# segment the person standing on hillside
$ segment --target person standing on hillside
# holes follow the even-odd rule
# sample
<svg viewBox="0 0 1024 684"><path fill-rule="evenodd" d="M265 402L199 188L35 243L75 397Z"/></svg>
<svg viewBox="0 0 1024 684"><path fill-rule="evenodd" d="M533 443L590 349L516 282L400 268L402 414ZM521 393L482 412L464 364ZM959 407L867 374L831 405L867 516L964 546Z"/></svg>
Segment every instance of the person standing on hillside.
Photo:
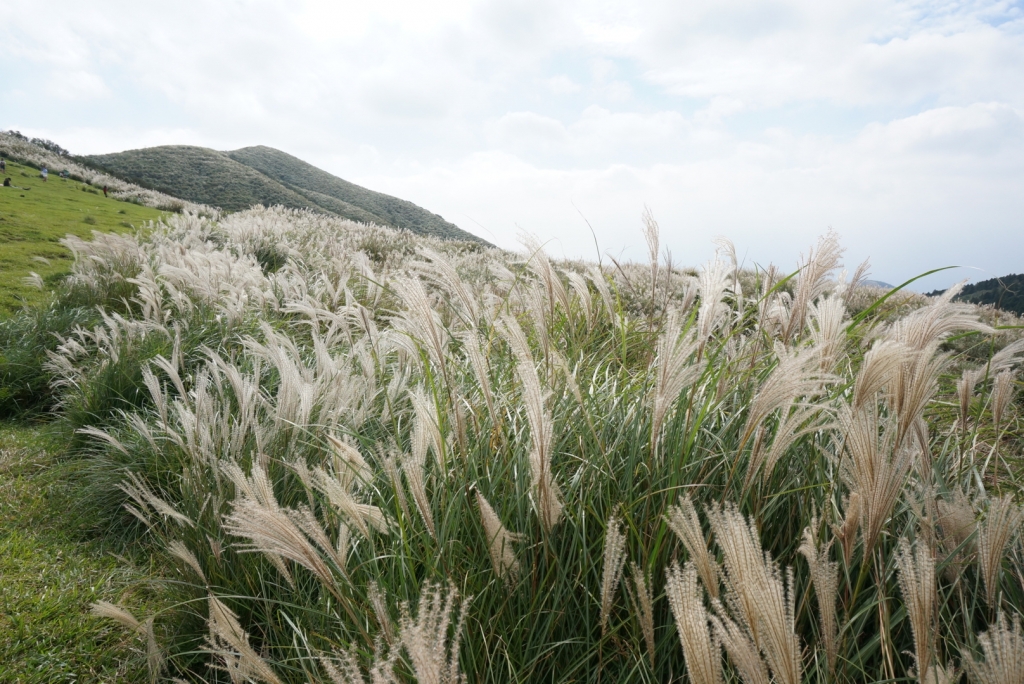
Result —
<svg viewBox="0 0 1024 684"><path fill-rule="evenodd" d="M47 167L43 166L41 169L40 175L41 175L43 181L46 182L48 177L48 171Z"/></svg>
<svg viewBox="0 0 1024 684"><path fill-rule="evenodd" d="M105 198L106 197L108 196L108 189L106 185L104 185L102 189Z"/></svg>
<svg viewBox="0 0 1024 684"><path fill-rule="evenodd" d="M6 160L1 158L0 159L0 175L6 173Z"/></svg>

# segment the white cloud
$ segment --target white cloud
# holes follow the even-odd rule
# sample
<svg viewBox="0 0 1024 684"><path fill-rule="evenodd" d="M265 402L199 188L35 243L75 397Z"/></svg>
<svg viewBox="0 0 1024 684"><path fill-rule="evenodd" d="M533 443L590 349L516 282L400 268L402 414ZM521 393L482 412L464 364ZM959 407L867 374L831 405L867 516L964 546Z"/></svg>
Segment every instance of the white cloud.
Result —
<svg viewBox="0 0 1024 684"><path fill-rule="evenodd" d="M517 222L542 236L555 236L566 253L590 253L591 236L572 203L588 214L604 246L616 252L640 243L637 218L645 202L655 210L679 259L691 263L709 250L709 237L722 232L748 247L753 258L787 263L830 223L844 233L852 251L875 252L878 277L964 258L1019 272L1012 256L1024 252L1020 187L1024 187L1024 16L1018 3L990 0L950 3L933 0L769 0L620 1L484 0L285 3L279 0L211 4L188 0L167 4L52 0L7 13L0 35L7 62L1 93L0 126L39 132L78 152L98 152L153 144L190 143L225 149L251 144L272 144L350 179L415 201L476 232L476 219L505 239Z"/></svg>

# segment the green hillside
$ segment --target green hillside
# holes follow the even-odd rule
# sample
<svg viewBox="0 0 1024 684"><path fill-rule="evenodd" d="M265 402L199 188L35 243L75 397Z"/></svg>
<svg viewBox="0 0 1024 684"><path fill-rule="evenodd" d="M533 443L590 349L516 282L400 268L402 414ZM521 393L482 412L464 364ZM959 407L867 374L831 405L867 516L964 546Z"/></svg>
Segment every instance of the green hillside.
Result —
<svg viewBox="0 0 1024 684"><path fill-rule="evenodd" d="M981 305L992 305L1001 310L1015 313L1019 315L1024 315L1024 274L1010 274L1005 276L986 280L965 286L959 296L958 300ZM937 290L928 294L934 296L941 294L942 290Z"/></svg>
<svg viewBox="0 0 1024 684"><path fill-rule="evenodd" d="M184 199L214 206L230 211L239 211L255 204L278 205L293 208L307 208L357 221L407 229L414 233L453 239L482 241L475 236L410 202L364 188L341 179L283 152L264 146L251 147L225 152L190 146L163 146L116 153L83 157L81 161L112 174Z"/></svg>
<svg viewBox="0 0 1024 684"><path fill-rule="evenodd" d="M46 297L39 289L22 281L32 272L38 273L50 285L69 271L73 260L71 252L58 242L69 233L86 239L93 231L112 232L125 232L159 217L163 213L155 209L104 197L101 190L73 180L63 180L53 173L45 183L36 169L8 160L6 176L11 178L12 187L0 187L0 274L0 311L18 310L23 304L41 301Z"/></svg>

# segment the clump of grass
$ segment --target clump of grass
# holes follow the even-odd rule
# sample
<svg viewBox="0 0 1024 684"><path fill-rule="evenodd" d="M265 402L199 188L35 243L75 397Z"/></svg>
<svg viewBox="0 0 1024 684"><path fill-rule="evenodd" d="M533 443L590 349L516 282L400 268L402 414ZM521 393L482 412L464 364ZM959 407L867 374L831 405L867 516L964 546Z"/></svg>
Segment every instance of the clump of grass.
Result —
<svg viewBox="0 0 1024 684"><path fill-rule="evenodd" d="M186 213L170 217L145 236L70 243L78 256L69 284L81 301L100 305L100 318L66 336L48 357L47 369L83 467L81 497L111 530L144 543L182 585L184 608L154 621L163 674L201 680L213 664L268 681L393 681L457 681L465 671L480 681L665 681L686 671L694 681L782 682L941 679L977 660L976 646L999 610L1024 610L1024 591L1005 578L1020 571L1015 500L992 498L972 552L973 500L1018 486L1014 470L991 466L1020 457L1019 411L1006 385L1017 377L1019 360L1013 353L985 360L999 369L965 384L964 371L983 367L941 346L962 331L992 339L1001 334L950 298L848 312L856 297L831 278L842 250L826 235L789 277L777 270L740 272L726 243L713 262L693 273L656 261L656 221L645 222L653 264L616 264L616 270L553 262L534 244L525 255L479 250L282 209L254 209L213 221ZM952 580L934 560L940 553L963 565ZM288 258L271 269L266 244Z"/></svg>

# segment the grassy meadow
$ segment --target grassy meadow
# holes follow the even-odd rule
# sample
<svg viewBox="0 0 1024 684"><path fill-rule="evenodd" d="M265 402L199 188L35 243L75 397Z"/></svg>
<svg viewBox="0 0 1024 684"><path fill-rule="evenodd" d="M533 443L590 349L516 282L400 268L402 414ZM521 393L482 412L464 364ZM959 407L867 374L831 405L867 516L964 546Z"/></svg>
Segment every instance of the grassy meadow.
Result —
<svg viewBox="0 0 1024 684"><path fill-rule="evenodd" d="M4 274L0 294L0 310L12 311L26 304L39 304L48 297L44 290L23 281L33 272L38 274L50 290L61 278L69 273L73 255L59 240L70 234L86 239L95 231L122 233L130 231L160 217L163 211L103 196L102 190L74 180L59 178L56 172L51 173L48 181L43 182L38 169L7 160L7 175L15 187L0 187L0 270Z"/></svg>
<svg viewBox="0 0 1024 684"><path fill-rule="evenodd" d="M75 605L92 601L90 624L105 658L137 668L138 681L300 683L767 682L1019 683L1024 659L1020 368L1024 358L1020 319L953 300L957 287L937 299L859 286L866 268L846 272L836 235L825 235L786 268L741 269L731 244L721 240L715 259L692 270L662 260L657 222L645 215L648 264L553 262L536 241L513 254L474 243L441 240L296 210L259 207L225 216L167 215L145 232L65 240L76 261L47 301L0 319L0 415L50 420L60 457L38 465L55 479L76 534L124 553L126 578L147 557L160 596L79 593Z"/></svg>

